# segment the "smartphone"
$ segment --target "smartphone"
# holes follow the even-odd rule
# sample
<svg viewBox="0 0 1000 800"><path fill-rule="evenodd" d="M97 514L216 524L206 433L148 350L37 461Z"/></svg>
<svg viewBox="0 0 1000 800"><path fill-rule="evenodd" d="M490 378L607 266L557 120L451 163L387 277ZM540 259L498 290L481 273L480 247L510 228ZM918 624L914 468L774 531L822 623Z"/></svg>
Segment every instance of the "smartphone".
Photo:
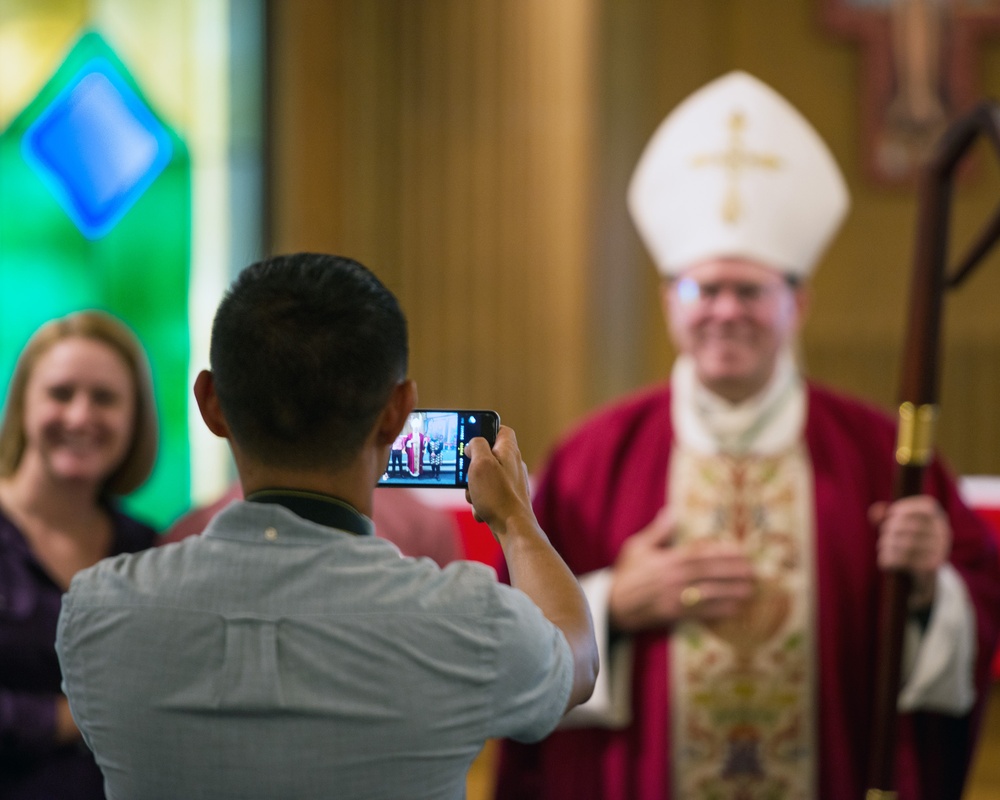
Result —
<svg viewBox="0 0 1000 800"><path fill-rule="evenodd" d="M468 459L465 455L465 446L473 437L484 436L492 448L500 425L500 418L496 412L488 410L416 409L409 416L401 432L392 445L386 470L378 482L378 486L399 486L453 488L466 488Z"/></svg>

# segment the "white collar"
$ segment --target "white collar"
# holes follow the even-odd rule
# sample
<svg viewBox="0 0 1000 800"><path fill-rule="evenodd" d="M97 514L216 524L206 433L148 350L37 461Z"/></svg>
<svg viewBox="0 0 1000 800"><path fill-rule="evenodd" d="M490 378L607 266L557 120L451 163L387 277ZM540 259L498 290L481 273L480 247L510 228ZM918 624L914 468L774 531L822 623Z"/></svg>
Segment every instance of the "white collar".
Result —
<svg viewBox="0 0 1000 800"><path fill-rule="evenodd" d="M801 438L804 428L806 412L806 396L805 387L791 350L786 348L778 357L774 373L768 383L760 393L738 404L733 404L709 391L697 380L693 358L682 355L676 359L671 376L672 394L671 416L675 437L681 445L705 454L722 453L772 455L788 448Z"/></svg>

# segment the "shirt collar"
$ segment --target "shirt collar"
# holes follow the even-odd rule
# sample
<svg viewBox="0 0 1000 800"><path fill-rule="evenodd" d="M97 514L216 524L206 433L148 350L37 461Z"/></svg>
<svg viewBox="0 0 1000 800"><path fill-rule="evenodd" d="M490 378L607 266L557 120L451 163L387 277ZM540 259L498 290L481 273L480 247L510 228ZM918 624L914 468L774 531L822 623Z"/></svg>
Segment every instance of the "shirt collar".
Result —
<svg viewBox="0 0 1000 800"><path fill-rule="evenodd" d="M374 534L374 524L372 520L359 512L350 504L334 496L303 490L281 489L262 489L252 493L245 498L247 502L268 503L281 505L298 516L320 525L345 531L360 536L369 536Z"/></svg>

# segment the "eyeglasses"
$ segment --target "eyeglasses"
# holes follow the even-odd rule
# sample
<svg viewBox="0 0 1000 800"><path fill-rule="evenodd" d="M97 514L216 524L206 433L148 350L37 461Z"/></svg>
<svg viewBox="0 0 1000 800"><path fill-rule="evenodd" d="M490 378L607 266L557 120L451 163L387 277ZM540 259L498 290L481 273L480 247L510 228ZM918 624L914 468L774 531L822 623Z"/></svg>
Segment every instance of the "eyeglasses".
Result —
<svg viewBox="0 0 1000 800"><path fill-rule="evenodd" d="M729 291L744 310L753 310L761 307L783 284L795 289L797 282L793 277L785 277L783 282L760 283L748 281L699 282L689 277L683 277L676 280L676 291L683 306L709 307L724 294Z"/></svg>

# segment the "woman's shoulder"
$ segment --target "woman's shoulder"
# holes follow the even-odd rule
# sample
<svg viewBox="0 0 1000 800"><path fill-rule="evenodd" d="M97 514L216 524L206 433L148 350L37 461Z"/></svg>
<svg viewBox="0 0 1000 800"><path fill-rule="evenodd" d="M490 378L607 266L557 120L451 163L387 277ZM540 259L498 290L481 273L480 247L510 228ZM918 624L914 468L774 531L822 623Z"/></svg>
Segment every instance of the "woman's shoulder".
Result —
<svg viewBox="0 0 1000 800"><path fill-rule="evenodd" d="M155 528L142 520L113 507L111 511L115 533L115 539L114 550L111 555L122 553L135 552L150 548L156 544L159 535Z"/></svg>

